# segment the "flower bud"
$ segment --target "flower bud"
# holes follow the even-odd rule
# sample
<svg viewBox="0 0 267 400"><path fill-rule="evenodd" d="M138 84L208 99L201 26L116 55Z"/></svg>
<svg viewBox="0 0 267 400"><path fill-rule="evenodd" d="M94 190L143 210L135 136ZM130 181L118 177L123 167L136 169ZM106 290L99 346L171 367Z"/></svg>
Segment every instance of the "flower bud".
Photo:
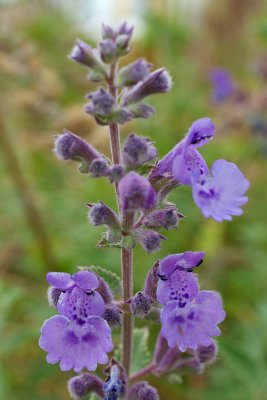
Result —
<svg viewBox="0 0 267 400"><path fill-rule="evenodd" d="M109 304L108 306L107 304L103 315L102 316L107 322L110 327L112 328L116 328L121 326L122 315L122 311L119 308L112 304Z"/></svg>
<svg viewBox="0 0 267 400"><path fill-rule="evenodd" d="M153 302L150 298L140 291L134 295L128 302L130 303L130 309L133 315L142 318L146 316L150 310L153 303Z"/></svg>
<svg viewBox="0 0 267 400"><path fill-rule="evenodd" d="M161 68L151 73L147 78L140 82L132 88L125 92L123 99L123 104L126 105L137 102L150 95L159 93L163 93L167 92L171 90L172 84L171 78L168 72L163 68Z"/></svg>
<svg viewBox="0 0 267 400"><path fill-rule="evenodd" d="M127 106L127 107L130 112L131 112L132 116L132 118L142 118L147 119L151 117L155 112L155 108L154 107L144 103L134 103Z"/></svg>
<svg viewBox="0 0 267 400"><path fill-rule="evenodd" d="M88 216L89 220L94 226L105 225L111 228L118 229L119 229L120 225L117 217L113 210L106 205L101 200L100 202L93 204L88 204L88 205L90 209Z"/></svg>
<svg viewBox="0 0 267 400"><path fill-rule="evenodd" d="M116 82L116 86L121 87L127 86L131 86L145 79L149 74L150 69L152 66L152 64L149 64L146 60L142 59L140 59L120 69L117 78Z"/></svg>
<svg viewBox="0 0 267 400"><path fill-rule="evenodd" d="M123 147L123 151L122 155L124 164L129 167L137 167L142 165L154 159L157 155L157 151L155 147L152 142L148 139L144 137L138 136L132 133L126 140Z"/></svg>
<svg viewBox="0 0 267 400"><path fill-rule="evenodd" d="M69 55L69 58L74 61L78 63L82 64L90 68L95 71L97 71L102 80L104 79L106 74L104 65L102 64L97 51L91 47L91 46L79 39L77 39L76 43L71 52Z"/></svg>
<svg viewBox="0 0 267 400"><path fill-rule="evenodd" d="M102 26L102 39L112 39L114 37L114 33L113 29L109 26L103 23Z"/></svg>
<svg viewBox="0 0 267 400"><path fill-rule="evenodd" d="M106 381L104 385L104 393L105 395L104 400L116 400L118 399L124 394L125 390L125 383L121 378L121 373L119 367L115 364L111 366L110 375Z"/></svg>
<svg viewBox="0 0 267 400"><path fill-rule="evenodd" d="M59 159L66 160L80 161L82 163L79 169L82 172L88 172L88 169L93 160L97 158L102 158L101 154L88 143L84 140L80 138L80 137L65 129L63 134L56 136L54 152Z"/></svg>
<svg viewBox="0 0 267 400"><path fill-rule="evenodd" d="M93 392L97 393L102 399L104 394L103 389L104 382L99 378L96 376L86 373L84 373L84 374L76 376L72 378L68 381L68 390L71 398L75 400L77 400L85 398L89 393Z"/></svg>
<svg viewBox="0 0 267 400"><path fill-rule="evenodd" d="M141 381L131 387L130 391L128 393L128 400L159 400L159 396L155 388L154 388L144 381Z"/></svg>
<svg viewBox="0 0 267 400"><path fill-rule="evenodd" d="M165 237L157 232L156 231L140 229L134 229L133 234L136 239L146 252L151 253L153 253L160 250L161 242L162 239L165 239Z"/></svg>
<svg viewBox="0 0 267 400"><path fill-rule="evenodd" d="M155 192L152 188L147 179L134 172L130 172L121 179L118 186L119 201L122 209L126 211L132 211L140 209L147 209L151 208L154 204L156 200L156 196Z"/></svg>
<svg viewBox="0 0 267 400"><path fill-rule="evenodd" d="M159 262L160 261L156 261L156 262L153 266L148 273L146 277L144 288L144 294L149 297L152 301L156 302L157 300L157 293L156 295L157 290L157 286L159 278L158 276Z"/></svg>
<svg viewBox="0 0 267 400"><path fill-rule="evenodd" d="M200 362L203 363L213 362L216 358L217 354L217 346L215 341L213 341L211 345L207 346L199 346L196 351L196 354Z"/></svg>
<svg viewBox="0 0 267 400"><path fill-rule="evenodd" d="M107 176L109 169L109 167L107 161L103 158L99 158L94 160L93 160L89 168L90 173L95 177L100 177Z"/></svg>
<svg viewBox="0 0 267 400"><path fill-rule="evenodd" d="M102 297L105 303L107 304L111 303L113 299L113 295L109 286L107 282L102 278L98 275L97 276L99 284L96 290Z"/></svg>
<svg viewBox="0 0 267 400"><path fill-rule="evenodd" d="M111 183L116 183L120 181L124 175L125 174L125 170L123 166L120 164L115 164L109 169L108 174L109 178Z"/></svg>
<svg viewBox="0 0 267 400"><path fill-rule="evenodd" d="M59 289L51 286L48 288L47 295L48 301L50 306L55 307L57 307L57 304L60 296L62 292L63 291Z"/></svg>
<svg viewBox="0 0 267 400"><path fill-rule="evenodd" d="M128 26L126 22L123 22L119 27L116 33L116 37L115 41L118 55L121 56L128 54L130 50L129 45L130 40L133 32L133 26Z"/></svg>
<svg viewBox="0 0 267 400"><path fill-rule="evenodd" d="M96 91L91 93L87 96L91 101L91 103L86 105L85 106L85 111L90 114L94 116L101 117L105 117L112 113L114 110L114 106L115 102L113 97L106 91L102 88L101 88Z"/></svg>
<svg viewBox="0 0 267 400"><path fill-rule="evenodd" d="M164 228L168 230L171 229L175 229L177 226L179 220L177 212L176 208L172 206L169 207L165 209L162 209L153 211L144 217L143 224L148 228L152 228L157 229Z"/></svg>
<svg viewBox="0 0 267 400"><path fill-rule="evenodd" d="M106 63L111 63L116 59L117 55L117 48L113 40L109 39L104 39L106 40L102 40L99 45L100 47L100 52L102 60Z"/></svg>
<svg viewBox="0 0 267 400"><path fill-rule="evenodd" d="M119 107L113 112L110 118L110 122L115 123L121 124L122 125L128 122L132 119L133 119L133 114L128 108L124 107Z"/></svg>

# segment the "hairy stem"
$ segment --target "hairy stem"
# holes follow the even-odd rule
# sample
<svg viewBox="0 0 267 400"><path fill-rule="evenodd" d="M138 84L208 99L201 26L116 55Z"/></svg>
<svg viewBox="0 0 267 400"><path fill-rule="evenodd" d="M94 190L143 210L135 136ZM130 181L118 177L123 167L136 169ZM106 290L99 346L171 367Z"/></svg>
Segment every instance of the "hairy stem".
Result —
<svg viewBox="0 0 267 400"><path fill-rule="evenodd" d="M134 374L130 377L130 383L131 385L136 382L141 380L151 373L155 369L156 365L156 363L154 362L152 362L145 367Z"/></svg>
<svg viewBox="0 0 267 400"><path fill-rule="evenodd" d="M125 310L123 314L121 339L122 347L122 362L127 374L129 374L131 362L132 342L133 318L130 312ZM122 285L122 294L124 303L133 295L133 274L132 270L133 260L133 250L123 249L121 251L121 263ZM120 143L119 128L118 124L111 123L109 127L110 131L110 141L112 160L114 164L119 164L121 161L121 154ZM109 81L109 91L117 102L117 90L114 84L114 79L116 71L116 63L111 66ZM119 206L118 192L116 186L116 194L118 206Z"/></svg>

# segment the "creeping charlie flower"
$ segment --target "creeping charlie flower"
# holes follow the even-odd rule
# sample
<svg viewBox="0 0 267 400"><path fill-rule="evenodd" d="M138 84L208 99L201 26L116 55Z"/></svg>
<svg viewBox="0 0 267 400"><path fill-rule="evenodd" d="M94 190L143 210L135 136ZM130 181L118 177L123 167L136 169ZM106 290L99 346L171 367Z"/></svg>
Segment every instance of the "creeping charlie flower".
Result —
<svg viewBox="0 0 267 400"><path fill-rule="evenodd" d="M62 290L62 292L57 303L57 307L59 315L53 317L45 321L41 329L41 334L39 342L40 347L48 353L46 361L53 364L59 362L62 371L73 369L76 373L85 368L89 370L95 370L98 363L102 364L106 364L108 360L107 352L111 351L113 347L111 335L111 331L106 321L102 318L105 308L104 302L100 294L95 291L99 283L96 275L88 271L80 271L72 276L66 273L47 273L47 282L53 287Z"/></svg>
<svg viewBox="0 0 267 400"><path fill-rule="evenodd" d="M120 181L118 186L119 200L122 209L126 211L134 211L140 209L147 209L151 208L154 204L156 200L156 194L154 190L151 186L147 179L143 177L135 172L128 172Z"/></svg>
<svg viewBox="0 0 267 400"><path fill-rule="evenodd" d="M220 222L224 220L232 220L232 216L237 216L243 213L241 208L248 200L244 193L249 189L249 182L244 176L235 164L222 160L218 160L213 163L210 171L205 161L196 148L204 145L213 137L215 128L213 124L209 118L203 118L194 122L185 138L172 149L155 167L151 173L151 179L161 176L171 174L181 183L192 187L194 201L201 210L205 217L211 217Z"/></svg>

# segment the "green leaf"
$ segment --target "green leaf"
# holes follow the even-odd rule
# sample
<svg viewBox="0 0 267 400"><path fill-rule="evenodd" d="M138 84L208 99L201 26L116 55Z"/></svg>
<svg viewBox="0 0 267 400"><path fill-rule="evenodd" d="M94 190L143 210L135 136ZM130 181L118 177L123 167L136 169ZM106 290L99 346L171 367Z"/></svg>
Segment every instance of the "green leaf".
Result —
<svg viewBox="0 0 267 400"><path fill-rule="evenodd" d="M119 249L123 248L121 241L114 243L110 242L107 238L107 237L106 233L102 233L101 240L98 242L96 247L99 248L119 248Z"/></svg>
<svg viewBox="0 0 267 400"><path fill-rule="evenodd" d="M102 278L107 282L112 292L115 296L117 295L121 295L121 280L119 276L113 272L102 267L98 266L90 266L89 269L93 272L94 272Z"/></svg>
<svg viewBox="0 0 267 400"><path fill-rule="evenodd" d="M95 393L91 393L88 398L88 400L99 400L99 395L98 397Z"/></svg>
<svg viewBox="0 0 267 400"><path fill-rule="evenodd" d="M147 327L142 328L134 329L133 336L133 351L132 362L131 373L134 373L145 367L151 360L151 356L150 352L148 348L148 343L149 331Z"/></svg>

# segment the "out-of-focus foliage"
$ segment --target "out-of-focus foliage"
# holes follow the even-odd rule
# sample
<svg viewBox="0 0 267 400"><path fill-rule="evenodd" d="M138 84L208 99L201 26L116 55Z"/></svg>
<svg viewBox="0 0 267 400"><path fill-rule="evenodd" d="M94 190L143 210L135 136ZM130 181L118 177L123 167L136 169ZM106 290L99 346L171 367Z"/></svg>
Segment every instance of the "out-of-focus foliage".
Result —
<svg viewBox="0 0 267 400"><path fill-rule="evenodd" d="M0 323L1 331L0 356L0 399L12 399L58 400L67 398L65 383L72 373L62 373L57 366L46 364L45 355L38 346L39 329L43 321L53 315L53 310L48 308L46 298L45 272L56 269L73 272L78 265L101 265L119 274L119 251L115 249L95 249L102 230L90 226L86 218L86 203L101 200L116 207L111 187L103 179L93 180L77 172L75 164L57 161L52 152L53 135L65 127L86 138L102 151L109 152L107 130L96 127L91 119L83 113L84 95L90 90L85 71L79 66L68 61L66 56L77 36L88 40L85 35L76 30L64 14L44 1L24 2L1 7L0 28L1 137L0 148L1 208L0 233L1 245ZM168 232L160 253L152 255L145 254L142 249L135 249L135 288L140 289L146 272L158 258L168 253L189 250L202 250L206 252L205 262L199 271L202 288L221 290L228 316L222 327L223 334L219 340L218 362L203 375L183 378L181 383L170 384L167 380L149 379L159 390L162 400L181 398L191 400L264 400L267 387L267 304L266 287L267 215L266 211L267 191L266 156L261 148L267 140L266 133L259 142L246 123L244 110L234 107L235 124L231 123L232 105L213 106L210 100L210 87L207 76L209 68L217 65L229 68L239 85L253 98L263 91L266 83L250 66L262 54L266 45L266 6L260 2L233 2L229 0L216 2L223 8L208 8L201 25L180 24L149 12L145 20L146 33L135 45L133 56L144 56L157 67L164 65L170 70L174 80L173 92L152 101L159 112L150 121L138 121L123 130L123 137L132 130L139 134L148 135L156 142L161 156L180 140L192 122L199 117L210 116L218 126L216 139L202 150L209 163L218 158L235 161L251 181L250 200L243 215L230 223L219 224L211 220L204 220L193 202L190 188L177 189L171 197L186 217L181 223L177 232ZM158 328L151 324L149 345L151 351ZM26 206L29 197L31 207ZM36 214L30 215L33 208Z"/></svg>

